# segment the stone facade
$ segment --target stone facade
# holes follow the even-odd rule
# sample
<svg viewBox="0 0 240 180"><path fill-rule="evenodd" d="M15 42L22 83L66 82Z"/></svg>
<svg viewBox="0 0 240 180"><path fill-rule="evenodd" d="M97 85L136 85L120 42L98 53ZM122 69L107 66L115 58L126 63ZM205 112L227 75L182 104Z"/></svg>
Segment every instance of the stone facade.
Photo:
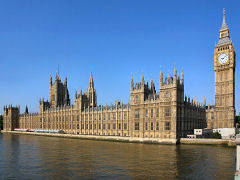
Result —
<svg viewBox="0 0 240 180"><path fill-rule="evenodd" d="M206 100L204 103L196 102L184 96L184 76L182 72L181 77L177 77L177 72L175 67L173 76L168 75L164 81L162 70L160 74L160 91L156 92L153 80L151 80L150 85L144 79L143 75L140 83L134 83L132 77L131 82L131 90L130 92L131 102L126 104L116 101L114 105L97 106L97 98L92 73L91 73L87 92L83 93L81 89L79 94L75 91L75 104L70 106L70 102L67 88L66 78L63 84L60 78L57 74L53 85L50 76L49 93L49 101L44 101L44 99L40 99L39 104L39 113L33 114L26 113L19 115L19 107L15 108L10 106L4 108L4 130L14 130L14 128L25 129L35 129L62 130L68 134L104 135L107 136L121 136L143 138L153 138L176 139L193 133L194 128L202 128L206 127L206 113L205 115ZM11 128L7 128L11 124Z"/></svg>
<svg viewBox="0 0 240 180"><path fill-rule="evenodd" d="M233 44L229 34L229 29L226 23L225 16L225 9L224 11L223 22L219 34L219 38L218 42L215 46L214 53L214 60L215 82L215 106L208 106L207 111L207 116L208 128L211 128L215 129L220 128L234 128L235 110L235 58L236 56Z"/></svg>

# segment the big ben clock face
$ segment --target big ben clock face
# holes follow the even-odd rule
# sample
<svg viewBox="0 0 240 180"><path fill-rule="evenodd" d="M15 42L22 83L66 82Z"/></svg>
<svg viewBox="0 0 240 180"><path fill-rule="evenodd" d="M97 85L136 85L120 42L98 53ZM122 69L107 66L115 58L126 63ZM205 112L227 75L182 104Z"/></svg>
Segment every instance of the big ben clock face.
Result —
<svg viewBox="0 0 240 180"><path fill-rule="evenodd" d="M228 62L229 58L229 55L225 53L222 54L218 56L218 61L220 64L224 64Z"/></svg>

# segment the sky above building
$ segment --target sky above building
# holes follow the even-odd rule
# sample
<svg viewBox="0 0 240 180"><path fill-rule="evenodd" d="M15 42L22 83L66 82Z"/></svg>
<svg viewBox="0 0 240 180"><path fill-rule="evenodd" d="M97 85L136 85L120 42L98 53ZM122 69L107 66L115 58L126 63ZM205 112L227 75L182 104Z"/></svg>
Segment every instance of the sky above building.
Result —
<svg viewBox="0 0 240 180"><path fill-rule="evenodd" d="M98 98L98 104L109 104L117 100L127 103L130 98L130 82L132 73L135 82L140 81L142 72L148 81L153 78L158 92L159 90L159 77L161 66L165 77L172 73L175 65L179 76L183 69L185 80L185 94L196 100L203 101L204 96L210 105L214 105L214 48L219 36L219 30L222 24L223 8L226 8L226 21L230 30L230 35L233 41L236 52L236 112L240 110L239 90L240 82L238 56L240 52L240 26L239 22L240 14L239 10L240 1L236 0L227 1L219 0L180 1L138 0L93 0L87 1L67 0L11 1L4 0L0 2L0 75L1 79L0 98L0 113L3 114L3 105L12 104L21 106L21 113L27 104L30 112L38 112L38 103L40 97L48 98L50 73L54 77L59 65L59 73L63 81L66 74L68 81L68 86L72 103L74 103L74 91L87 90L91 67L93 72L93 76Z"/></svg>

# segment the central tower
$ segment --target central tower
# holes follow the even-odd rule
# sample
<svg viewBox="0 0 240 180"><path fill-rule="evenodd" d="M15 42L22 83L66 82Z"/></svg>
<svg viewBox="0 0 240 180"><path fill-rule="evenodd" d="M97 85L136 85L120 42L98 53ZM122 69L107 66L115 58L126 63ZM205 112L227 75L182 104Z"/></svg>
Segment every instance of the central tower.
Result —
<svg viewBox="0 0 240 180"><path fill-rule="evenodd" d="M213 124L213 128L234 128L235 106L235 50L229 35L229 29L226 23L225 16L225 9L223 9L223 20L221 28L219 34L219 38L218 42L215 46L214 55L214 60L215 82L215 116Z"/></svg>

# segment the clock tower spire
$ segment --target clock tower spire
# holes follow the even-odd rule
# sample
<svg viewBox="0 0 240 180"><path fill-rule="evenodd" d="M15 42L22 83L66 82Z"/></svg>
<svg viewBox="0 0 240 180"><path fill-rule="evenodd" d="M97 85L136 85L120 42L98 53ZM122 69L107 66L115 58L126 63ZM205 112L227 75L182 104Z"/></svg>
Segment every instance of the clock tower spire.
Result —
<svg viewBox="0 0 240 180"><path fill-rule="evenodd" d="M214 55L214 60L215 82L215 111L213 123L213 128L234 128L235 108L235 50L229 35L229 29L226 23L225 14L225 9L223 9L223 19L219 34L219 38L218 42L215 46Z"/></svg>

